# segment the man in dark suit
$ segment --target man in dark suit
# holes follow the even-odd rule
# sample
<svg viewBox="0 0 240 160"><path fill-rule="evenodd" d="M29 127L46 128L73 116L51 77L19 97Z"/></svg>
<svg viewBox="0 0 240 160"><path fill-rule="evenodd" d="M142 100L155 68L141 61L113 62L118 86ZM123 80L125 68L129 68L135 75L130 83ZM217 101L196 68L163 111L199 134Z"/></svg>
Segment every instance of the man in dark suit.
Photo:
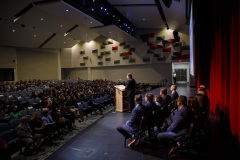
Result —
<svg viewBox="0 0 240 160"><path fill-rule="evenodd" d="M131 73L128 73L127 75L127 79L128 79L126 83L125 89L127 93L129 105L129 112L131 112L135 106L135 102L134 99L135 93L136 83L135 78L134 80Z"/></svg>
<svg viewBox="0 0 240 160"><path fill-rule="evenodd" d="M158 133L157 138L160 142L164 143L169 141L171 140L175 141L179 141L183 140L188 133L189 128L194 119L194 116L192 110L188 107L187 106L187 97L181 95L177 100L178 109L172 117L172 122L168 125L170 126L165 126L168 128L161 128L161 130L165 132L162 132Z"/></svg>
<svg viewBox="0 0 240 160"><path fill-rule="evenodd" d="M171 105L170 103L171 107L170 105L171 109L176 108L177 108L177 103L176 102L179 96L178 92L175 90L177 90L177 86L175 85L171 85L170 89L171 91Z"/></svg>
<svg viewBox="0 0 240 160"><path fill-rule="evenodd" d="M142 96L140 94L135 96L135 100L137 105L136 106L132 111L130 119L124 124L122 125L117 127L117 131L121 133L126 139L128 138L132 138L131 142L127 145L130 147L135 143L136 143L137 139L134 135L134 132L137 131L141 120L141 117L147 114L147 109L142 103Z"/></svg>
<svg viewBox="0 0 240 160"><path fill-rule="evenodd" d="M167 94L167 88L161 88L160 93L161 98L162 96L162 108L163 114L165 117L165 118L169 116L170 116L171 110L172 109L168 106L171 104L171 96Z"/></svg>

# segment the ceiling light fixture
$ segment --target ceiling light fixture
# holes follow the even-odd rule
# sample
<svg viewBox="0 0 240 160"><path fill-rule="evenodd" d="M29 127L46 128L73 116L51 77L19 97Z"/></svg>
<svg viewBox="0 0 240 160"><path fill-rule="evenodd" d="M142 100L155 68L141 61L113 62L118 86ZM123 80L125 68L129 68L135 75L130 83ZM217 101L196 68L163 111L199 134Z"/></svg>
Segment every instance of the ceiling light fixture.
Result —
<svg viewBox="0 0 240 160"><path fill-rule="evenodd" d="M21 17L18 17L14 19L14 23L15 22Z"/></svg>
<svg viewBox="0 0 240 160"><path fill-rule="evenodd" d="M70 33L68 32L64 34L64 38L65 37Z"/></svg>

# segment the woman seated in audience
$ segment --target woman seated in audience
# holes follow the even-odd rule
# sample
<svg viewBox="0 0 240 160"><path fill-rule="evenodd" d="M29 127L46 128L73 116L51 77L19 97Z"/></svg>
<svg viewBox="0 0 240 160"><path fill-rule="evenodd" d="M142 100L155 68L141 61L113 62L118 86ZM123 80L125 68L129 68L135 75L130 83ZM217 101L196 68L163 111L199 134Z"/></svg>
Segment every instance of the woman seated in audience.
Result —
<svg viewBox="0 0 240 160"><path fill-rule="evenodd" d="M69 97L71 96L67 96L66 103L65 105L68 109L70 111L76 116L74 117L81 118L78 107L75 107L77 103L76 99L74 98Z"/></svg>
<svg viewBox="0 0 240 160"><path fill-rule="evenodd" d="M65 104L61 104L60 107L60 112L61 116L68 120L70 120L71 124L72 124L71 127L72 128L74 128L74 124L75 124L76 117L73 112L70 111Z"/></svg>
<svg viewBox="0 0 240 160"><path fill-rule="evenodd" d="M34 132L35 133L42 134L44 136L49 136L48 138L51 142L51 138L49 132L50 134L51 129L52 128L48 126L50 125L44 125L43 121L42 120L39 116L39 113L37 112L33 112L31 120L30 119L29 124L31 128Z"/></svg>
<svg viewBox="0 0 240 160"><path fill-rule="evenodd" d="M65 129L73 129L73 127L71 121L68 119L64 118L58 110L56 106L53 106L52 109L51 115L54 122L56 122L57 125L61 132L61 133L65 133L68 131Z"/></svg>
<svg viewBox="0 0 240 160"><path fill-rule="evenodd" d="M13 119L19 119L23 116L22 115L21 113L18 112L20 111L18 111L16 106L12 106L10 109L10 115L9 113L11 121Z"/></svg>

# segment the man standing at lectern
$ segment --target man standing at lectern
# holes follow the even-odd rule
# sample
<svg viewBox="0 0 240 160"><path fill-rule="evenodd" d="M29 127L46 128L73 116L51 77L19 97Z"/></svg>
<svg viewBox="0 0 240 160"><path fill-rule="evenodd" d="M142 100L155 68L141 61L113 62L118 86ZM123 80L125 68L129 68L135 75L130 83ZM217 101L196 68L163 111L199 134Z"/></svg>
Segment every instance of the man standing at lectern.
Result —
<svg viewBox="0 0 240 160"><path fill-rule="evenodd" d="M135 98L135 91L136 83L135 78L134 80L131 73L128 73L127 76L127 80L126 84L125 89L126 90L129 104L129 112L130 112L134 109L135 105L134 96Z"/></svg>

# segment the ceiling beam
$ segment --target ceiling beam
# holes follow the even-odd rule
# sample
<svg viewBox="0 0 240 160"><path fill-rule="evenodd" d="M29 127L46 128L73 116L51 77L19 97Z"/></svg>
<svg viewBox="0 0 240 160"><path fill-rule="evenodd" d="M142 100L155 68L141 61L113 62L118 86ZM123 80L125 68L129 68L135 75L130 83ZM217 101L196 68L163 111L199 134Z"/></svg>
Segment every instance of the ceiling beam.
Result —
<svg viewBox="0 0 240 160"><path fill-rule="evenodd" d="M169 27L164 13L161 5L160 0L155 0L155 2L161 17L167 28L168 30L169 28Z"/></svg>

